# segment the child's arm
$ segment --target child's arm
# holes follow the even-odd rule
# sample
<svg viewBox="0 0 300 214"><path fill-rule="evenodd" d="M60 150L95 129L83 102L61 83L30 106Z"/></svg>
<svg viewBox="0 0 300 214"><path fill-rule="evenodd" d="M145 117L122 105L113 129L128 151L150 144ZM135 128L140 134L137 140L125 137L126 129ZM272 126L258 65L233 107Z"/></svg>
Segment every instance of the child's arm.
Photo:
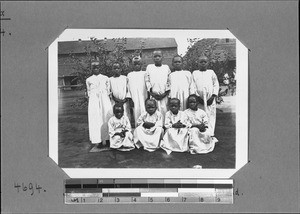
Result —
<svg viewBox="0 0 300 214"><path fill-rule="evenodd" d="M169 112L167 112L165 116L165 122L164 126L167 128L171 128L172 126L171 116Z"/></svg>
<svg viewBox="0 0 300 214"><path fill-rule="evenodd" d="M162 127L163 125L163 121L162 114L161 113L157 111L158 112L156 112L158 117L156 123L155 122L155 127Z"/></svg>
<svg viewBox="0 0 300 214"><path fill-rule="evenodd" d="M171 71L168 65L166 65L166 67L168 74L166 85L165 90L166 91L162 94L161 94L159 98L161 98L158 100L161 100L167 96L169 95L171 87L171 82L170 77Z"/></svg>
<svg viewBox="0 0 300 214"><path fill-rule="evenodd" d="M126 98L129 103L130 108L133 108L134 106L134 102L133 102L131 93L129 89L130 88L128 76L127 78L127 91Z"/></svg>
<svg viewBox="0 0 300 214"><path fill-rule="evenodd" d="M86 84L87 94L88 98L90 95L90 86L89 81L90 80L86 79Z"/></svg>
<svg viewBox="0 0 300 214"><path fill-rule="evenodd" d="M192 76L192 74L190 74L189 77L189 84L190 82L189 87L189 92L190 96L191 94L195 94L196 92L196 88L194 80Z"/></svg>
<svg viewBox="0 0 300 214"><path fill-rule="evenodd" d="M212 76L213 90L212 95L207 101L207 105L211 105L216 97L218 96L219 90L219 83L216 75L214 71L212 71Z"/></svg>

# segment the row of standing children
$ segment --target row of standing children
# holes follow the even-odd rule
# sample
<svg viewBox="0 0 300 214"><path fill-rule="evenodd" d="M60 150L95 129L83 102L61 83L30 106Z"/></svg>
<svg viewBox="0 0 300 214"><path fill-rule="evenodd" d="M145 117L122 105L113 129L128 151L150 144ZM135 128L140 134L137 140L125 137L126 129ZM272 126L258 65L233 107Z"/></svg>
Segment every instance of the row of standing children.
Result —
<svg viewBox="0 0 300 214"><path fill-rule="evenodd" d="M126 76L121 75L121 67L119 63L114 63L113 68L114 76L110 78L100 74L96 63L92 64L93 71L93 75L86 80L89 99L89 130L91 142L99 147L103 146L110 141L110 147L113 148L119 147L114 144L113 136L119 138L119 135L115 135L111 127L118 127L107 124L110 118L119 119L112 115L112 106L115 104L122 104L124 111L124 115L126 118L133 116L135 123L134 138L135 146L139 148L142 146L149 151L153 151L158 148L157 143L151 146L146 146L141 143L145 130L141 130L140 125L145 129L147 134L148 142L156 142L155 137L161 139L163 135L163 131L159 134L153 134L153 127L148 124L153 120L161 115L161 127L167 128L165 139L161 141L162 148L168 152L173 151L184 151L187 149L168 148L169 137L173 137L168 134L169 120L171 109L168 113L168 102L169 98L177 98L180 102L179 107L180 113L186 109L185 114L190 114L195 118L195 112L191 112L187 102L190 95L196 99L197 105L197 109L199 109L207 115L207 119L208 131L204 131L209 134L211 140L205 142L205 144L213 144L218 141L214 136L215 123L216 119L216 107L215 98L219 90L219 86L217 78L213 70L207 70L208 62L208 58L204 56L199 56L199 70L191 72L182 70L182 66L183 60L181 56L175 56L172 61L174 72L171 72L169 66L162 64L163 55L161 50L155 50L152 55L154 63L147 66L146 72L141 70L142 64L140 56L132 58L133 70ZM193 139L197 138L203 141L204 138L198 132L197 137L191 134L196 124L194 120L191 124L183 124L189 129L188 134ZM213 150L213 146L209 146L209 149L190 149L191 153L206 153ZM122 133L122 139L129 139L133 137L128 132ZM150 114L147 109L147 104L155 108L154 113ZM127 146L122 146L118 149L125 150L130 150L135 147L124 148ZM129 107L133 108L133 115L130 115ZM149 94L151 100L144 104ZM130 122L126 126L127 130L131 129ZM182 126L177 133L181 133L184 130ZM175 116L172 121L177 120ZM206 123L202 117L201 121ZM120 146L121 141L118 140ZM187 138L184 138L185 143ZM125 127L123 123L122 127Z"/></svg>

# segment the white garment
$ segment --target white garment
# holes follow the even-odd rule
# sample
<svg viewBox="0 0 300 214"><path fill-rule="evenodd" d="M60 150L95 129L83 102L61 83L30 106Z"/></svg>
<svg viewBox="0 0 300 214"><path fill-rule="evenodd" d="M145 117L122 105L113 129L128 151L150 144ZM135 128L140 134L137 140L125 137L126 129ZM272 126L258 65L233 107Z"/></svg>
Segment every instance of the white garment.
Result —
<svg viewBox="0 0 300 214"><path fill-rule="evenodd" d="M159 148L160 139L162 138L163 134L163 130L162 126L163 126L162 118L162 114L158 111L157 111L152 115L150 115L146 112L142 114L139 118L137 122L138 127L135 129L134 134L134 142L137 148L144 147L144 149L151 152L154 151ZM150 122L155 124L155 126L148 129L144 128L143 125L144 122Z"/></svg>
<svg viewBox="0 0 300 214"><path fill-rule="evenodd" d="M98 75L93 75L86 79L87 92L89 97L88 109L88 113L89 133L90 141L94 144L99 143L102 141L109 139L107 121L112 115L112 109L110 100L109 95L109 86L108 77L100 74Z"/></svg>
<svg viewBox="0 0 300 214"><path fill-rule="evenodd" d="M179 99L181 103L180 110L184 110L187 109L187 100L189 95L195 93L195 85L192 76L191 72L184 70L180 71L175 71L171 73L169 77L170 79L170 92L169 97L172 98L177 98Z"/></svg>
<svg viewBox="0 0 300 214"><path fill-rule="evenodd" d="M171 72L169 66L164 64L159 67L158 67L153 64L149 64L146 69L146 71L145 80L147 89L149 92L152 87L152 93L162 94L169 90L170 90L170 83L169 76ZM164 121L164 117L166 112L168 111L167 107L168 103L168 96L166 96L166 97L159 101L157 99L157 106L158 110L162 113L163 117L163 121Z"/></svg>
<svg viewBox="0 0 300 214"><path fill-rule="evenodd" d="M109 79L110 87L110 91L113 96L119 99L125 99L127 96L127 77L123 75L118 76L120 77L110 77ZM130 108L128 102L127 102L123 104L124 108L124 115L128 117L128 118L132 117L130 115ZM111 100L112 106L116 105L115 104L115 102L112 98Z"/></svg>
<svg viewBox="0 0 300 214"><path fill-rule="evenodd" d="M109 119L108 124L110 140L110 147L122 151L129 151L135 148L134 144L133 143L133 136L131 132L131 127L130 122L127 116L124 115L124 116L119 119L114 116ZM126 130L128 130L127 131L124 138L118 135L116 135L114 136L115 133L119 133L125 130Z"/></svg>
<svg viewBox="0 0 300 214"><path fill-rule="evenodd" d="M183 124L187 126L188 126L187 116L183 111L179 111L177 115L175 115L170 111L168 111L165 116L165 126L167 129L162 141L161 142L161 148L164 149L169 155L172 151L179 152L184 152L188 151L189 147L188 146L188 127L182 128L174 128L171 126L179 121Z"/></svg>
<svg viewBox="0 0 300 214"><path fill-rule="evenodd" d="M146 72L144 71L135 71L128 73L127 77L128 83L128 92L127 97L130 97L134 103L134 114L135 128L137 125L137 121L140 115L146 112L145 107L145 101L147 97L147 93L145 81L145 76Z"/></svg>
<svg viewBox="0 0 300 214"><path fill-rule="evenodd" d="M204 154L213 151L215 144L218 140L216 138L212 137L212 129L208 121L208 118L206 112L205 112L201 109L197 109L197 111L194 111L190 109L188 109L184 111L186 114L188 118L189 128L193 125L199 124L203 123L208 126L208 127L205 132L200 132L198 128L194 127L189 129L189 150L191 154Z"/></svg>
<svg viewBox="0 0 300 214"><path fill-rule="evenodd" d="M214 71L213 70L209 70L203 71L195 70L197 71L193 71L193 78L195 83L196 89L196 94L201 97L204 101L207 101L213 94L217 96L219 91L219 83L216 75ZM200 104L199 103L199 108L205 110L208 116L210 125L211 125L212 129L212 135L214 135L215 126L216 122L216 103L215 98L213 102L210 106L206 105L206 102L204 102L205 105Z"/></svg>

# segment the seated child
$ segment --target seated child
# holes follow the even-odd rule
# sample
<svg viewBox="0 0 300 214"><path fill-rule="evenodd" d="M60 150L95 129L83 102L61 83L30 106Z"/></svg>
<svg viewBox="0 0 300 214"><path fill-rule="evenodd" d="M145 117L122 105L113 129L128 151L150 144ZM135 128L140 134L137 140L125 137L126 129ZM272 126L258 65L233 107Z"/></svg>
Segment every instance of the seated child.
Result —
<svg viewBox="0 0 300 214"><path fill-rule="evenodd" d="M131 127L130 122L127 116L124 115L124 108L122 104L118 103L113 106L113 110L114 116L109 119L108 123L110 140L110 148L119 149L117 150L124 151L129 151L135 148L134 144L133 143L133 136L131 132Z"/></svg>
<svg viewBox="0 0 300 214"><path fill-rule="evenodd" d="M201 109L197 108L198 103L198 99L197 95L194 94L189 96L188 101L188 107L189 108L184 111L186 114L188 118L189 128L190 126L189 135L189 150L191 154L201 154L208 153L212 151L213 151L215 144L215 138L212 137L212 129L209 124L208 119L206 112Z"/></svg>
<svg viewBox="0 0 300 214"><path fill-rule="evenodd" d="M137 121L137 123L138 127L135 129L134 134L134 142L137 148L144 147L144 149L150 152L154 151L159 148L159 142L163 135L163 129L162 114L158 111L157 110L157 104L155 100L151 99L147 99L145 102L146 112L141 114Z"/></svg>
<svg viewBox="0 0 300 214"><path fill-rule="evenodd" d="M168 156L172 151L177 152L184 152L188 151L188 137L187 118L186 114L182 111L178 110L180 109L180 100L176 98L171 98L169 104L169 108L170 110L166 113L165 118L165 128L167 129L165 134L161 143L161 148L165 150L167 152Z"/></svg>

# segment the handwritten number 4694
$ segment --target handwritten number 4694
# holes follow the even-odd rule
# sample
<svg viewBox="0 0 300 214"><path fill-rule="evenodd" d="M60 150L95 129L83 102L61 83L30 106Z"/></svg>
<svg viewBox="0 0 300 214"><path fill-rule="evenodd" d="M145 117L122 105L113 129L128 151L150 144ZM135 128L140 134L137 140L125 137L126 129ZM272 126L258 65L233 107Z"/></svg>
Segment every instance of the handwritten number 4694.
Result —
<svg viewBox="0 0 300 214"><path fill-rule="evenodd" d="M27 185L23 183L21 185L17 183L14 183L14 188L16 188L18 193L22 191L25 192L29 191L30 193L30 195L34 195L35 192L41 193L41 191L46 192L45 188L44 191L41 186L39 184L35 183L36 184L30 183Z"/></svg>

